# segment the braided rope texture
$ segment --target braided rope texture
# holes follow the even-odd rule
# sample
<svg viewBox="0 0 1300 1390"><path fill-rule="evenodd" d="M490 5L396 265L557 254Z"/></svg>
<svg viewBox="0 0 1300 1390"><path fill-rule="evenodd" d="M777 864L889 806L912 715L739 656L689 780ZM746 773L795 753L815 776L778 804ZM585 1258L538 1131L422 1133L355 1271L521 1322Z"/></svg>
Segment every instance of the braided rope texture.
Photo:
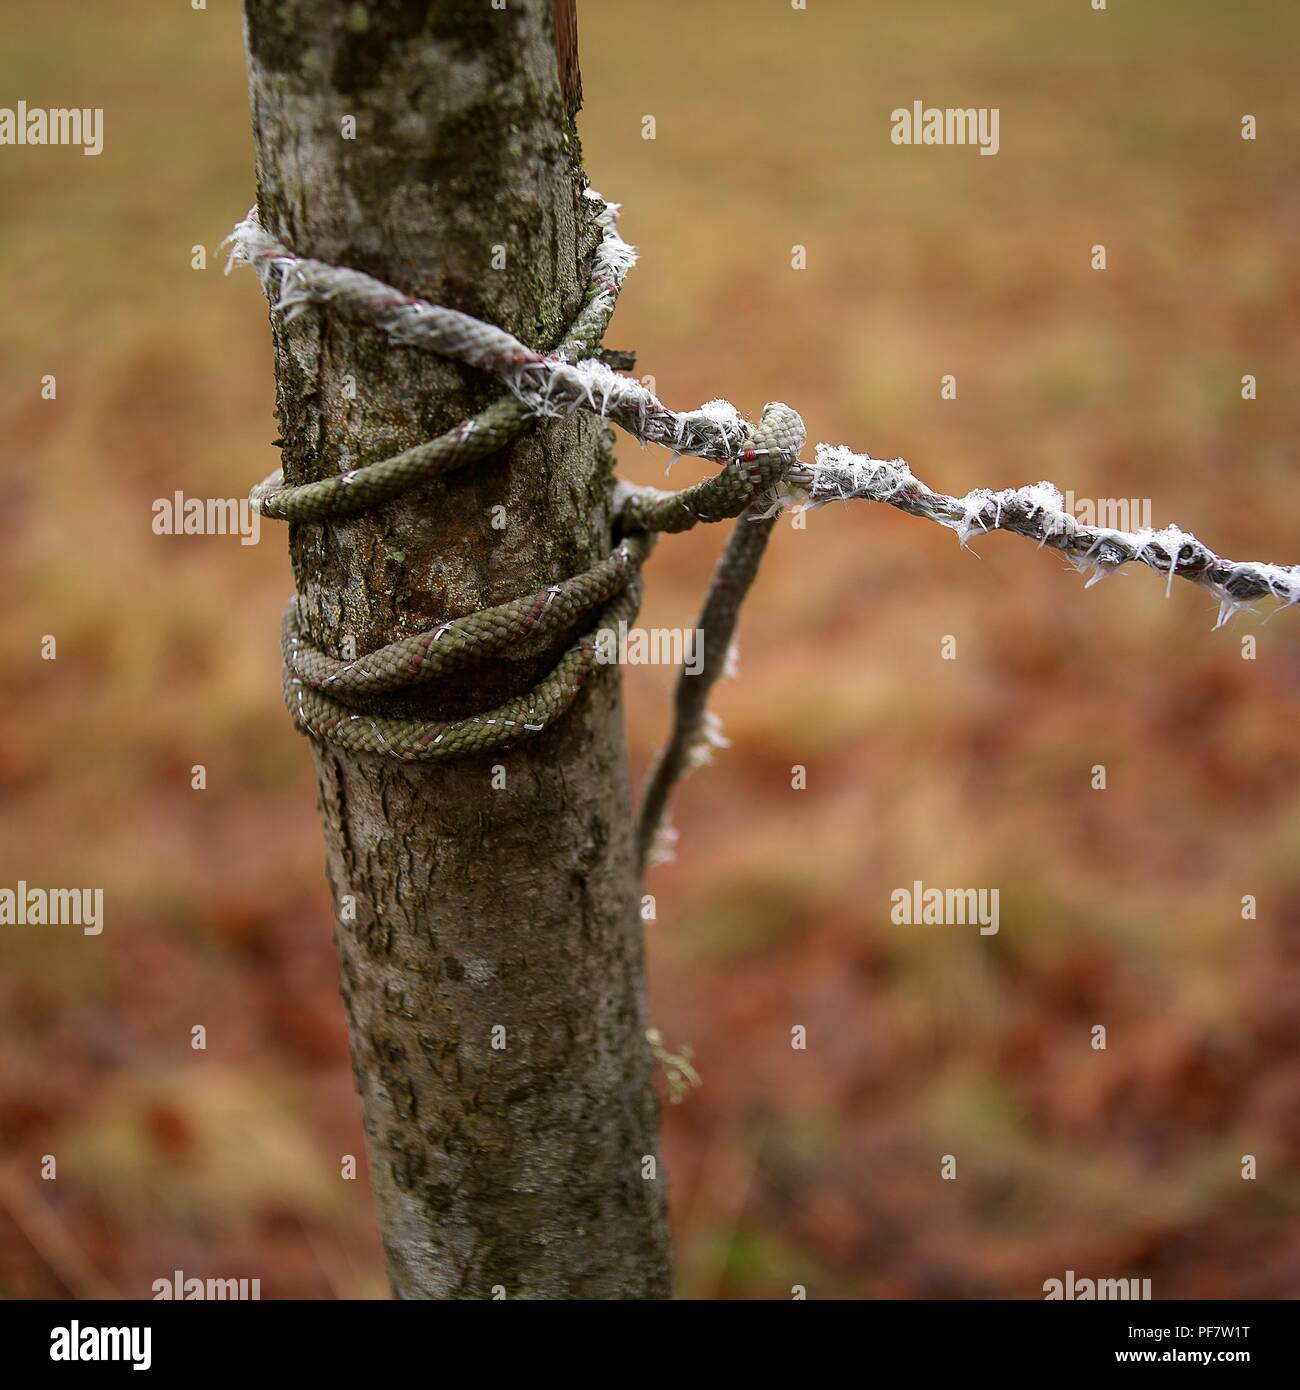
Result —
<svg viewBox="0 0 1300 1390"><path fill-rule="evenodd" d="M773 505L822 506L825 502L858 498L881 502L952 529L964 548L973 535L999 530L1023 536L1062 553L1078 572L1090 575L1084 587L1091 587L1125 564L1140 563L1166 576L1167 595L1175 577L1203 586L1220 601L1216 630L1255 599L1273 597L1285 606L1300 602L1300 566L1228 560L1176 525L1134 532L1082 524L1063 508L1064 496L1052 482L996 491L977 487L960 498L933 490L914 476L904 460L883 461L857 454L845 446L818 445L815 465L802 464L786 473L785 485L773 497Z"/></svg>
<svg viewBox="0 0 1300 1390"><path fill-rule="evenodd" d="M717 719L707 709L708 696L717 680L725 674L741 606L755 578L776 520L776 513L756 519L744 518L736 521L718 563L698 623L704 637L699 671L693 676L684 670L678 677L674 700L674 717L671 735L648 774L639 820L638 845L641 865L670 860L673 834L667 820L667 805L673 787L689 771L711 761L713 747L725 745Z"/></svg>
<svg viewBox="0 0 1300 1390"><path fill-rule="evenodd" d="M326 305L385 332L394 343L428 347L476 366L519 367L545 360L510 335L465 315L404 295L372 277L297 256L265 233L252 210L232 234L230 264L252 264L269 296L277 279L280 287L272 305L290 321L312 303ZM316 521L359 512L388 501L418 484L491 455L518 439L537 413L520 397L506 396L438 437L386 459L320 481L287 488L278 469L250 492L253 507L270 518L291 521ZM614 309L618 291L636 256L614 230L618 207L602 204L596 219L602 234L587 295L569 333L553 354L555 361L583 357L597 349Z"/></svg>
<svg viewBox="0 0 1300 1390"><path fill-rule="evenodd" d="M598 662L599 632L635 615L640 597L639 572L654 534L742 516L719 563L701 619L706 651L705 679L679 685L673 734L651 777L640 829L643 855L656 836L672 785L712 739L705 704L770 533L770 521L785 507L817 508L832 500L878 501L953 529L964 547L974 534L1002 529L1058 551L1094 584L1127 563L1141 563L1167 576L1200 584L1220 600L1217 628L1258 597L1300 603L1300 567L1227 560L1178 526L1135 532L1082 525L1063 508L1061 492L1049 482L995 492L977 487L960 498L935 491L915 477L904 460L880 461L841 446L817 445L814 463L803 462L804 422L788 405L770 401L755 425L726 400L712 400L694 411L674 412L638 381L617 372L595 354L636 253L617 233L618 208L587 189L601 234L587 296L565 340L552 353L539 353L499 327L408 295L364 273L297 256L266 233L252 211L232 232L230 263L253 266L275 310L291 319L311 306L325 307L379 330L394 344L432 351L496 375L509 393L436 439L325 480L287 487L279 470L252 490L252 503L264 516L291 521L324 521L381 504L431 478L482 459L516 440L535 418L591 411L641 440L722 464L716 475L674 493L619 483L614 494L615 530L622 539L611 556L579 576L399 641L356 660L341 662L307 643L295 599L286 613L283 636L285 701L300 729L353 751L384 753L409 762L495 749L539 732L568 709ZM357 709L370 697L424 683L452 669L488 659L540 633L553 633L599 607L598 621L526 695L479 716L444 723L387 717Z"/></svg>
<svg viewBox="0 0 1300 1390"><path fill-rule="evenodd" d="M302 730L352 752L383 753L407 762L425 761L503 749L539 733L567 711L600 664L598 637L602 630L633 620L639 608L641 592L640 580L633 580L601 612L595 626L567 651L553 670L522 697L502 703L486 713L452 721L432 721L359 713L341 701L291 676L288 655L296 639L293 622L287 613L282 640L286 651L284 694L286 707Z"/></svg>
<svg viewBox="0 0 1300 1390"><path fill-rule="evenodd" d="M650 538L639 534L624 540L605 561L570 579L544 588L530 595L447 622L434 629L395 642L358 659L344 661L330 657L306 641L296 598L290 600L284 623L283 643L286 673L291 680L329 694L341 704L356 707L373 695L402 690L431 681L446 673L480 663L527 639L554 634L628 587L630 570L638 569L649 549Z"/></svg>

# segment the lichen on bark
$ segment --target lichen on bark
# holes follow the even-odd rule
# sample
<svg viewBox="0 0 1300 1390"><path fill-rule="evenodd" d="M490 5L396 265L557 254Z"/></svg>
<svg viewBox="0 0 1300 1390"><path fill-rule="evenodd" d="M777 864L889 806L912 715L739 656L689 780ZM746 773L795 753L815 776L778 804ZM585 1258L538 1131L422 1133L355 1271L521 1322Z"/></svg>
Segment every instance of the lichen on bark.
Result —
<svg viewBox="0 0 1300 1390"><path fill-rule="evenodd" d="M669 1278L664 1193L646 1026L637 879L617 671L605 672L557 727L507 752L412 767L313 745L336 914L336 935L380 1228L397 1297L628 1297L665 1297ZM507 8L399 0L332 6L309 0L244 0L261 219L271 232L301 254L359 268L424 297L494 321L539 347L555 345L581 301L596 236L583 190L577 134L559 82L549 0L512 0ZM356 517L290 528L294 576L312 642L332 653L372 648L581 571L609 552L609 456L597 420L540 421L512 450ZM283 469L289 483L324 477L428 439L481 408L499 387L459 367L387 343L324 312L273 324ZM453 718L522 692L556 660L572 633L517 658L389 702L392 711Z"/></svg>

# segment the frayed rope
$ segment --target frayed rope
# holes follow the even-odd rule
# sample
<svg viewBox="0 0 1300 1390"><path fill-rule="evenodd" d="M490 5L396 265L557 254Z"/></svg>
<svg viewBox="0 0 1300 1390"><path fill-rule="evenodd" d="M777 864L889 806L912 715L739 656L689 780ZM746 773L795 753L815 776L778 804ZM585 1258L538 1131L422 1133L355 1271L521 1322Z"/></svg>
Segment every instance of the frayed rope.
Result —
<svg viewBox="0 0 1300 1390"><path fill-rule="evenodd" d="M953 529L964 548L974 536L1000 530L1022 535L1060 552L1093 586L1127 563L1141 563L1165 576L1168 595L1175 577L1200 585L1220 601L1216 629L1258 598L1272 597L1285 606L1300 602L1300 567L1225 559L1176 525L1134 532L1084 525L1064 509L1062 492L1050 481L999 491L976 487L960 498L936 491L917 479L903 459L877 460L842 446L818 445L811 465L798 457L804 441L803 422L790 407L770 402L756 425L721 398L690 412L674 412L642 383L611 368L594 353L637 252L617 232L618 207L586 189L600 234L587 298L563 345L551 352L533 350L502 328L404 293L361 272L298 256L268 234L252 211L231 233L227 273L235 264L253 267L276 311L290 321L312 306L329 307L382 332L396 345L431 351L496 375L519 404L496 404L435 441L317 483L286 487L277 473L253 490L254 502L264 514L292 520L323 520L378 504L429 478L506 447L532 419L592 412L640 440L724 465L716 477L672 494L618 483L613 498L617 525L627 534L682 530L701 522L740 517L714 578L701 619L708 659L705 678L680 677L674 731L650 780L639 831L643 862L670 848L667 796L676 780L727 744L702 698L724 670L741 600L752 581L775 516L786 508L812 510L832 501L867 500L882 503ZM389 753L396 737L404 758L447 755L445 728L389 719L383 728L363 716L342 714L295 672L289 682L301 725L320 738L369 722L375 733L350 732L347 746L372 752L375 736ZM539 730L543 725L498 718L495 711L453 731L464 750L508 744L516 735L495 726ZM545 694L556 712L568 707L586 659L585 638L530 697ZM634 567L629 566L627 594L611 601L618 606L634 601Z"/></svg>

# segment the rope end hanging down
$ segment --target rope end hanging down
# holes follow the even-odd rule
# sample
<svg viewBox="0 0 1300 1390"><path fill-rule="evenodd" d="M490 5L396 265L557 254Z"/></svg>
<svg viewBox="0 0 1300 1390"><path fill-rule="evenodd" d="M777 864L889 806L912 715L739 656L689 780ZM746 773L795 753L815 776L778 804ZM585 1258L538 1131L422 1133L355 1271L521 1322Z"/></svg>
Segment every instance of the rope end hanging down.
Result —
<svg viewBox="0 0 1300 1390"><path fill-rule="evenodd" d="M780 510L858 499L882 503L952 529L963 548L974 535L1001 529L1058 551L1094 585L1124 564L1141 563L1165 576L1167 594L1175 577L1200 585L1220 600L1216 628L1263 596L1287 605L1300 602L1300 567L1226 560L1178 526L1135 532L1082 525L1064 509L1061 492L1050 482L997 491L976 487L960 498L932 490L900 459L882 462L842 446L817 445L814 463L803 462L804 422L792 408L771 401L755 425L724 399L679 413L603 359L599 345L636 254L617 231L618 207L585 190L600 236L585 300L565 339L551 351L532 349L501 328L403 293L368 275L299 256L267 234L253 210L231 233L227 273L235 264L253 267L275 311L291 318L316 306L376 328L396 345L432 351L495 375L509 392L438 438L317 482L288 486L278 470L252 490L251 503L264 516L288 521L323 522L382 504L422 482L483 459L514 441L538 418L590 411L642 441L720 464L717 474L674 493L617 483L611 500L618 548L593 569L503 605L450 621L347 663L309 646L294 602L286 614L283 639L285 701L301 730L352 750L421 761L501 748L541 732L568 709L597 666L601 631L636 615L641 567L656 534L737 518L708 592L699 624L706 637L701 674L679 676L672 733L648 780L638 829L643 865L669 836L666 813L671 788L721 740L705 700L724 669L739 614ZM596 625L575 642L550 674L520 698L469 719L440 723L386 717L366 710L368 698L492 656L541 630L554 630L596 613Z"/></svg>

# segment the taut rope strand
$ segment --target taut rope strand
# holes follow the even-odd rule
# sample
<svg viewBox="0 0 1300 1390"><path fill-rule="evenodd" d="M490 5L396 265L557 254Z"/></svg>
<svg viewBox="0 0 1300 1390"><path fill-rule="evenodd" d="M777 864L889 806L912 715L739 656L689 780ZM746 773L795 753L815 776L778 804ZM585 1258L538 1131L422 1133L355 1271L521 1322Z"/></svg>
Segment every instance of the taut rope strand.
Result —
<svg viewBox="0 0 1300 1390"><path fill-rule="evenodd" d="M265 516L292 521L324 521L382 504L417 484L495 453L519 437L534 419L589 410L645 442L719 462L718 474L675 493L618 483L613 498L617 550L587 572L506 604L450 621L349 662L314 649L303 634L296 598L285 615L285 701L301 730L354 751L382 753L410 762L502 748L541 731L568 709L598 662L599 632L635 615L640 593L639 571L655 532L678 532L702 523L740 517L714 576L701 619L706 655L701 675L679 677L673 732L649 779L639 831L643 862L662 833L671 787L721 739L704 703L723 666L741 603L756 573L776 515L783 507L814 508L838 499L878 501L953 529L964 547L973 535L1006 530L1058 551L1094 585L1125 563L1142 563L1166 576L1168 592L1175 577L1201 585L1220 600L1217 628L1254 599L1272 596L1284 604L1300 603L1300 567L1226 560L1178 526L1135 532L1082 525L1064 509L1061 492L1049 482L995 492L980 487L959 498L929 489L902 460L880 461L839 446L818 445L811 464L800 459L805 429L796 411L770 402L755 425L722 399L685 413L671 410L641 383L612 369L596 352L636 253L616 231L618 208L587 189L601 235L586 299L565 340L550 354L535 351L501 328L411 296L360 272L297 256L266 233L253 211L232 232L230 264L251 264L276 309L290 319L311 306L324 306L377 329L396 344L429 350L496 375L511 393L434 440L322 481L287 487L278 471L252 490L253 505ZM541 632L554 632L598 608L597 624L567 651L553 671L523 696L477 716L443 723L384 716L359 708L372 695L401 690L493 656Z"/></svg>

